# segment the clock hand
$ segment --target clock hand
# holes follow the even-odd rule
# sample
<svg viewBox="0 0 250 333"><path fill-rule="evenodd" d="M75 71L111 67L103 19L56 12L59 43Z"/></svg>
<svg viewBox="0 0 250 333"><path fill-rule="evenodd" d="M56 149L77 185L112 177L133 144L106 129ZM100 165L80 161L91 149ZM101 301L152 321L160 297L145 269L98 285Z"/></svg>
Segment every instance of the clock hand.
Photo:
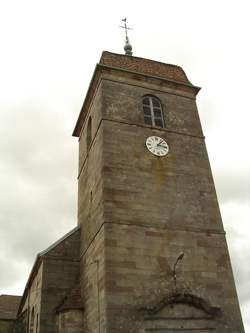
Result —
<svg viewBox="0 0 250 333"><path fill-rule="evenodd" d="M161 144L164 143L165 144L164 140L163 140L156 145L162 147L167 147Z"/></svg>
<svg viewBox="0 0 250 333"><path fill-rule="evenodd" d="M165 141L162 139L157 145L157 146L161 146L161 144Z"/></svg>

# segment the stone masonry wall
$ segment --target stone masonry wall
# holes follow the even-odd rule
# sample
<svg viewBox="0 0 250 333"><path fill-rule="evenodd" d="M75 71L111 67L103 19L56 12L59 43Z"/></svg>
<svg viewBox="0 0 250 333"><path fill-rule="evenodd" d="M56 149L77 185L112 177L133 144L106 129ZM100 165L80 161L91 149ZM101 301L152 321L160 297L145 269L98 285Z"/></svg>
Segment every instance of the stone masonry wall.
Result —
<svg viewBox="0 0 250 333"><path fill-rule="evenodd" d="M104 119L103 123L104 141L104 202L105 221L120 223L134 223L173 227L192 228L205 230L216 229L223 230L211 172L194 99L165 93L156 93L146 88L111 82L105 82L103 95L104 103ZM142 110L142 97L146 94L154 94L161 99L166 127L162 129L144 125ZM157 158L148 151L145 145L146 137L156 135L165 139L169 146L169 154L163 158Z"/></svg>
<svg viewBox="0 0 250 333"><path fill-rule="evenodd" d="M141 310L146 307L151 307L160 302L165 296L170 295L176 291L172 273L173 266L179 253L183 251L185 255L182 261L177 268L177 290L183 293L191 293L204 299L213 306L218 307L222 310L222 317L215 320L207 319L203 312L202 320L188 320L184 322L179 319L177 328L189 328L192 323L194 329L216 327L219 333L234 332L243 332L242 324L235 290L232 281L232 274L229 257L225 250L226 244L224 235L219 233L210 233L163 229L129 225L105 224L106 270L105 282L107 297L108 332L141 332L146 326L147 322L144 321L145 313ZM172 319L165 321L164 328L173 326L173 317L171 308L165 312L165 316ZM186 310L182 308L179 316L183 317Z"/></svg>
<svg viewBox="0 0 250 333"><path fill-rule="evenodd" d="M104 286L105 272L105 258L104 235L103 225L97 234L96 234L91 243L82 256L80 261L81 273L81 287L84 309L84 333L93 333L106 332L107 319L106 312L106 299Z"/></svg>
<svg viewBox="0 0 250 333"><path fill-rule="evenodd" d="M41 262L33 279L31 285L28 290L26 299L19 315L20 319L20 326L18 323L18 326L23 327L23 314L25 313L24 318L25 316L25 325L28 325L29 330L32 324L32 313L33 311L34 315L33 327L37 328L37 332L40 332L40 326L41 304L42 291L43 283L43 263Z"/></svg>
<svg viewBox="0 0 250 333"><path fill-rule="evenodd" d="M105 284L107 292L107 304L108 332L138 332L145 325L135 309L139 306L158 301L173 290L172 270L174 262L182 250L185 254L185 261L179 283L182 291L188 290L194 295L201 297L222 310L223 318L212 324L221 332L243 332L241 318L220 214L211 171L194 98L171 93L151 90L140 82L140 87L136 84L116 82L114 77L112 83L107 80L103 84L104 118L102 126L103 130L103 165L105 240L115 244L111 251L106 251L106 267ZM166 127L162 129L144 125L143 121L141 100L145 94L154 95L161 99ZM145 146L146 137L156 135L165 139L169 145L169 154L163 158L154 157ZM165 280L160 278L158 266L163 264L165 268ZM196 329L209 328L205 322L197 322ZM167 327L171 327L168 322Z"/></svg>
<svg viewBox="0 0 250 333"><path fill-rule="evenodd" d="M169 88L168 85L157 86L156 82L148 80L142 83L128 78L121 75L114 77L115 76L110 74L103 76L102 88L103 90L102 96L103 104L103 118L118 121L140 125L144 125L142 105L142 98L146 95L154 95L160 99L162 106L166 130L178 132L195 136L202 137L203 135L196 105L195 97L193 93L185 93L176 89Z"/></svg>
<svg viewBox="0 0 250 333"><path fill-rule="evenodd" d="M15 321L13 320L4 320L0 319L0 333L13 333Z"/></svg>
<svg viewBox="0 0 250 333"><path fill-rule="evenodd" d="M81 170L84 166L85 161L88 153L87 150L87 131L86 131L88 123L90 116L92 119L92 139L94 139L99 127L102 114L101 115L102 103L102 85L100 84L94 96L94 98L87 113L85 117L85 122L84 122L80 137L79 138L79 175L81 171Z"/></svg>
<svg viewBox="0 0 250 333"><path fill-rule="evenodd" d="M68 237L47 253L44 257L43 285L42 292L40 328L39 333L57 333L56 320L56 308L59 306L66 296L74 286L79 276L79 250L80 230L76 230L72 235Z"/></svg>
<svg viewBox="0 0 250 333"><path fill-rule="evenodd" d="M57 319L58 321L58 325L57 323L58 329L58 333L83 333L83 314L81 310L79 310L73 309L75 310L71 310L65 311L59 314Z"/></svg>
<svg viewBox="0 0 250 333"><path fill-rule="evenodd" d="M96 98L93 102L90 111L87 116L83 127L81 136L79 140L79 154L80 158L78 182L78 224L81 225L81 246L80 253L83 253L92 241L94 236L101 226L103 222L103 196L102 192L103 188L102 167L102 160L103 156L102 151L102 143L103 139L102 136L101 115L102 87L100 83L99 89L96 94ZM92 128L91 132L92 136L89 151L87 151L87 130L89 117L91 117Z"/></svg>
<svg viewBox="0 0 250 333"><path fill-rule="evenodd" d="M143 77L136 73L129 73L107 68L98 73L99 84L90 110L86 117L80 140L80 169L79 182L78 221L82 225L80 270L82 294L84 301L84 325L86 332L154 332L193 331L208 332L216 330L221 333L229 332L240 333L244 332L222 223L212 176L196 105L195 98L197 91L190 86L174 83L155 78ZM165 128L156 128L143 124L142 99L144 95L154 95L160 99L164 115ZM154 157L147 149L145 145L146 138L153 135L160 136L166 140L169 146L169 154L163 158ZM86 130L89 114L95 119L92 131L92 145L86 154ZM175 287L173 277L173 266L181 251L185 256L177 267L177 283ZM168 305L166 299L175 293L180 294L184 303ZM148 318L147 310L157 308L157 314Z"/></svg>

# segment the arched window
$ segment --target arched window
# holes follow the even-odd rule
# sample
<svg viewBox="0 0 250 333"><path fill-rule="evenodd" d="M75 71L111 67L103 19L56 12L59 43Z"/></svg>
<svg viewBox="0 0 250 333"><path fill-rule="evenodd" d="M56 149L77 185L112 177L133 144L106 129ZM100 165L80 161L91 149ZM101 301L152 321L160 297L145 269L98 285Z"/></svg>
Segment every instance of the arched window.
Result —
<svg viewBox="0 0 250 333"><path fill-rule="evenodd" d="M143 106L144 120L145 124L151 125L153 126L164 127L164 123L162 109L159 99L153 96L144 96L143 99Z"/></svg>
<svg viewBox="0 0 250 333"><path fill-rule="evenodd" d="M33 333L34 331L34 324L35 318L34 307L33 307L31 312L30 323L30 333Z"/></svg>
<svg viewBox="0 0 250 333"><path fill-rule="evenodd" d="M92 121L90 116L89 118L87 128L87 151L88 153L91 144L92 136Z"/></svg>
<svg viewBox="0 0 250 333"><path fill-rule="evenodd" d="M39 317L39 316L37 313L36 320L36 329L35 333L39 332L38 331Z"/></svg>

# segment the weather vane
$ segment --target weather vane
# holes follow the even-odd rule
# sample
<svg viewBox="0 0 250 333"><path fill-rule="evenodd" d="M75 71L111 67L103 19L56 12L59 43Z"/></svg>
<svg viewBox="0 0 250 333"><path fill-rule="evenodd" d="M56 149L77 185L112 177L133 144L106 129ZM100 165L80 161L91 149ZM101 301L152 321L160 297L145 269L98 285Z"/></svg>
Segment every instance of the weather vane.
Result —
<svg viewBox="0 0 250 333"><path fill-rule="evenodd" d="M129 41L128 34L128 30L133 30L127 26L127 18L125 18L121 20L123 21L121 22L124 22L124 25L120 26L121 28L125 29L125 47L124 45L125 54L128 55L132 56L132 47Z"/></svg>

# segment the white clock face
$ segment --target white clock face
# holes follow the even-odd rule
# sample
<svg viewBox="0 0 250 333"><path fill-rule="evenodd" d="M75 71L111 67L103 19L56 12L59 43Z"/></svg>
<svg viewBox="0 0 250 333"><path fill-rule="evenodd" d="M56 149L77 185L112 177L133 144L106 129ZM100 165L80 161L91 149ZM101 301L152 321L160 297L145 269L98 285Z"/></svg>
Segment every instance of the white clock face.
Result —
<svg viewBox="0 0 250 333"><path fill-rule="evenodd" d="M165 140L160 137L156 136L151 136L147 138L146 142L146 146L151 153L157 156L162 157L167 155L169 151L169 149L168 145Z"/></svg>

